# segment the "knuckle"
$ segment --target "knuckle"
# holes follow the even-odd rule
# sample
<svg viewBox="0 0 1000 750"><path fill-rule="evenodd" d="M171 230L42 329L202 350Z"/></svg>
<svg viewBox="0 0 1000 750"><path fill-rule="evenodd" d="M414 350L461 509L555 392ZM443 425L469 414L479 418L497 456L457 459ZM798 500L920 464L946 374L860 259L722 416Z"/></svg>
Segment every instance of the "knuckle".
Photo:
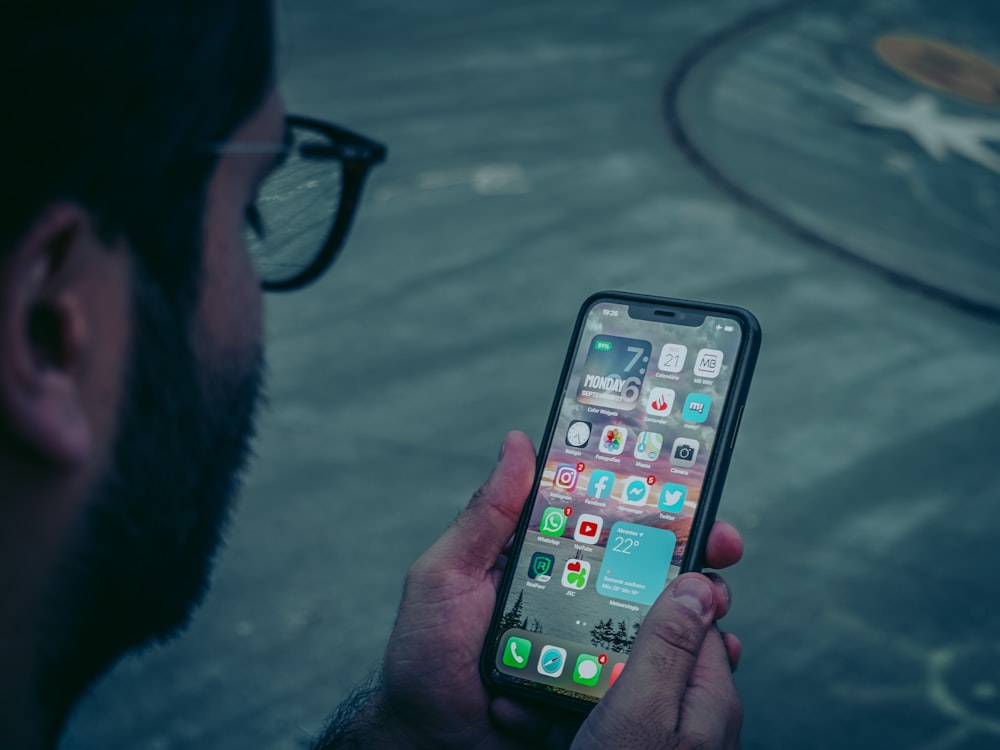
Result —
<svg viewBox="0 0 1000 750"><path fill-rule="evenodd" d="M649 623L650 629L650 635L673 650L678 650L688 654L693 657L697 656L703 639L704 627L700 621L692 614L685 613L675 617L660 619Z"/></svg>

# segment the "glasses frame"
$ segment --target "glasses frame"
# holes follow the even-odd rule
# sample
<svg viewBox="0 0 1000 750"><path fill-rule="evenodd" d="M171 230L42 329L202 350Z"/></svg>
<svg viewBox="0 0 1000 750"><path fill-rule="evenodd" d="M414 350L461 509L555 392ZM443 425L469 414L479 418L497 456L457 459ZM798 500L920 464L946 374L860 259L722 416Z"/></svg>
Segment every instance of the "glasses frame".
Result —
<svg viewBox="0 0 1000 750"><path fill-rule="evenodd" d="M326 239L317 255L302 271L286 279L271 281L261 279L260 286L263 291L276 292L297 290L311 283L323 275L336 259L343 247L357 209L367 175L372 168L385 160L388 150L385 145L352 131L315 118L297 115L287 115L285 119L286 127L310 129L326 136L330 140L330 144L316 144L292 145L298 152L300 158L314 160L335 159L341 162L341 192L337 211Z"/></svg>

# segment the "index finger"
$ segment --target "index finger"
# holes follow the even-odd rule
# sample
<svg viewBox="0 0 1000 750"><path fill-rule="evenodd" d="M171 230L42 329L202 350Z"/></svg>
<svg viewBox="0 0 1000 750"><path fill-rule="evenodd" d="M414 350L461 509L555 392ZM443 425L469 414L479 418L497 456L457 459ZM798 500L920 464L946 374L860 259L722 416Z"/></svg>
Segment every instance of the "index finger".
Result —
<svg viewBox="0 0 1000 750"><path fill-rule="evenodd" d="M731 524L717 519L710 532L705 549L705 566L710 568L721 569L734 565L741 559L744 549L743 541L738 531Z"/></svg>

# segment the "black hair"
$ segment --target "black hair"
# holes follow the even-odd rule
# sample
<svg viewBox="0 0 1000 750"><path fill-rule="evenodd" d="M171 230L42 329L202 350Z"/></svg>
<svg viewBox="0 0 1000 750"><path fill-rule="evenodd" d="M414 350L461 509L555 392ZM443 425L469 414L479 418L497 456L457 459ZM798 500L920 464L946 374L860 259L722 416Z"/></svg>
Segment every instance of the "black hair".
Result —
<svg viewBox="0 0 1000 750"><path fill-rule="evenodd" d="M241 464L249 435L257 367L224 394L229 400L241 394L240 408L228 409L228 399L215 398L239 419L212 427L210 438L191 440L198 428L208 435L188 330L200 282L202 220L208 183L217 160L212 146L222 143L259 107L273 83L273 30L271 0L4 0L0 10L0 260L51 202L69 200L89 210L104 240L126 239L135 257L133 303L135 322L128 402L123 412L115 465L96 492L99 498L118 486L119 516L109 509L113 497L92 504L86 531L49 598L54 605L43 615L38 693L54 741L70 704L88 683L126 649L166 635L182 623L204 589L204 574L224 516L229 485ZM148 449L136 436L156 435L175 444L179 433L197 457L216 468L203 494L219 495L211 504L169 475L156 496L136 486L137 462ZM178 525L174 536L186 545L171 560L181 559L186 570L170 569L180 580L172 597L156 586L142 597L134 593L164 570L136 565L134 552L163 538L167 515ZM180 475L206 468L192 459ZM183 498L197 504L197 512L185 512ZM116 610L131 605L136 611L116 618ZM199 518L198 534L187 529ZM133 519L152 519L142 528Z"/></svg>
<svg viewBox="0 0 1000 750"><path fill-rule="evenodd" d="M78 202L92 213L105 240L126 238L151 275L177 298L193 299L196 284L205 189L215 163L211 145L225 140L260 104L273 78L273 33L271 0L9 0L0 11L0 254L23 233L49 202L66 199Z"/></svg>

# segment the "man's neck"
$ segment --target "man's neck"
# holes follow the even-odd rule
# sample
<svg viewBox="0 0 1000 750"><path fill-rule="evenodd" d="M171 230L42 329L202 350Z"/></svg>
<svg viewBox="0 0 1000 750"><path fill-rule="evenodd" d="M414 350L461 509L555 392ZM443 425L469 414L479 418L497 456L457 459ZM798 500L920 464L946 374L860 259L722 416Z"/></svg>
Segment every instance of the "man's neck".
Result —
<svg viewBox="0 0 1000 750"><path fill-rule="evenodd" d="M43 616L45 597L50 590L59 562L57 550L70 533L71 516L61 511L67 506L56 502L46 493L27 491L16 480L17 474L12 471L14 476L0 498L0 749L47 750L55 745L62 716L54 716L50 707L42 704L40 685L42 669L40 639L44 637ZM0 461L0 469L9 468Z"/></svg>
<svg viewBox="0 0 1000 750"><path fill-rule="evenodd" d="M30 652L19 650L15 644L18 634L9 632L5 625L0 630L0 748L16 748L20 750L49 750L53 745L54 741L37 698L37 691L30 676L32 672Z"/></svg>

